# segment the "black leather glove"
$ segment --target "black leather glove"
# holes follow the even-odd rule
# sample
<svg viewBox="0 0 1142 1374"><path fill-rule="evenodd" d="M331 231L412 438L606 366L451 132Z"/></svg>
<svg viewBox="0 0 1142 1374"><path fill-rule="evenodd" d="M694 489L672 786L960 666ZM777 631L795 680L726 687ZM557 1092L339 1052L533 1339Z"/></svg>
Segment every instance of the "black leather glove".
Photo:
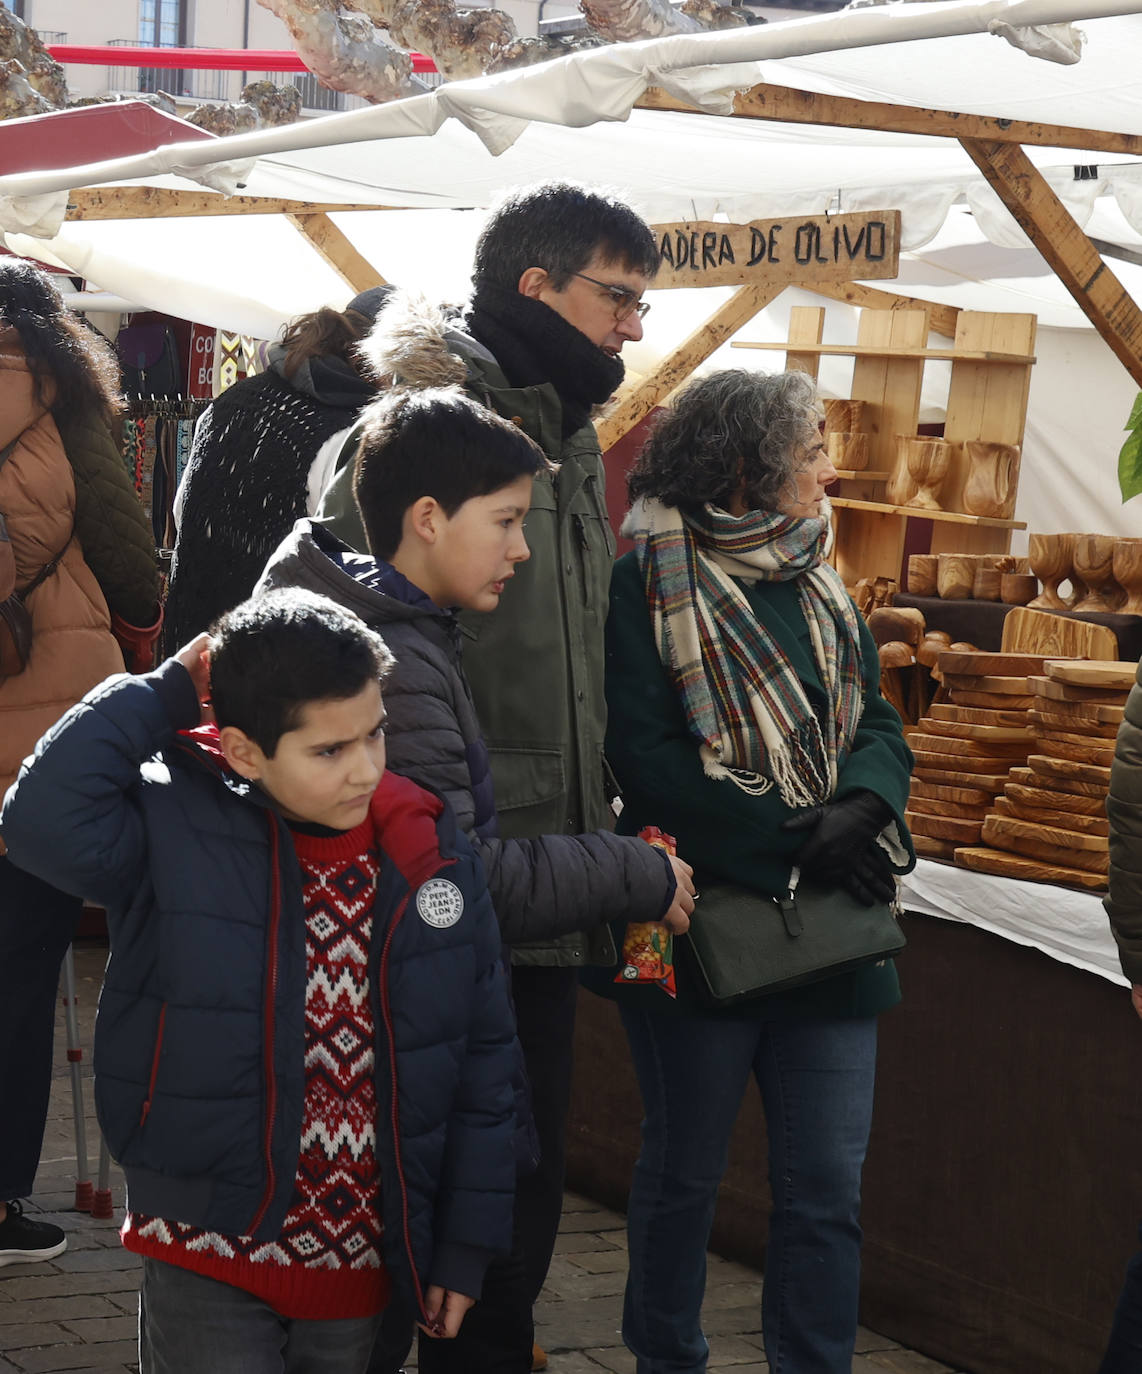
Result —
<svg viewBox="0 0 1142 1374"><path fill-rule="evenodd" d="M889 856L876 842L876 838L894 816L892 809L879 797L870 791L857 791L834 802L806 809L782 823L782 830L788 833L806 832L806 839L795 857L802 874L814 882L841 886L864 905L893 900L896 892L895 879Z"/></svg>

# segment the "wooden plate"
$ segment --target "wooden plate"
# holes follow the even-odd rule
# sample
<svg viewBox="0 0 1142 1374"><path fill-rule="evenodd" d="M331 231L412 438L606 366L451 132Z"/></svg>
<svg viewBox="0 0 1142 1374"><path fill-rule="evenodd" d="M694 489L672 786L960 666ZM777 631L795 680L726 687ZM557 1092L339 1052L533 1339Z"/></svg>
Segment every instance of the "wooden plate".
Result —
<svg viewBox="0 0 1142 1374"><path fill-rule="evenodd" d="M1113 744L1103 748L1093 747L1092 742L1080 738L1076 743L1053 732L1041 732L1036 735L1037 743L1034 750L1050 757L1108 768L1112 765L1114 758Z"/></svg>
<svg viewBox="0 0 1142 1374"><path fill-rule="evenodd" d="M1003 795L1016 804L1032 809L1046 809L1070 813L1088 818L1105 819L1105 796L1083 796L1008 780Z"/></svg>
<svg viewBox="0 0 1142 1374"><path fill-rule="evenodd" d="M983 740L925 733L920 730L905 731L906 739L915 753L926 751L951 755L998 760L1023 758L1030 752L1034 744L1033 738L1028 734L1014 741Z"/></svg>
<svg viewBox="0 0 1142 1374"><path fill-rule="evenodd" d="M935 859L952 860L956 847L954 842L932 838L918 834L913 837L913 846L917 855L926 858Z"/></svg>
<svg viewBox="0 0 1142 1374"><path fill-rule="evenodd" d="M956 848L955 855L956 864L975 871L1032 881L1078 887L1094 891L1105 891L1107 886L1105 879L1099 875L1057 864L1044 863L1013 854L984 847Z"/></svg>
<svg viewBox="0 0 1142 1374"><path fill-rule="evenodd" d="M1015 760L999 756L980 756L954 755L926 750L913 750L916 769L934 769L946 772L962 772L966 774L988 774L1005 776L1007 770ZM972 786L971 780L965 777L965 785ZM1021 762L1024 756L1020 754L1015 757Z"/></svg>
<svg viewBox="0 0 1142 1374"><path fill-rule="evenodd" d="M1023 696L1028 694L1027 675L1002 676L998 675L963 675L943 672L943 684L951 691L979 692L1005 696Z"/></svg>
<svg viewBox="0 0 1142 1374"><path fill-rule="evenodd" d="M996 799L984 794L987 800L976 804L970 804L934 799L915 794L914 790L908 801L908 811L919 813L927 817L947 817L955 819L973 820L981 823L990 810L995 806Z"/></svg>
<svg viewBox="0 0 1142 1374"><path fill-rule="evenodd" d="M921 835L930 838L951 841L962 844L974 844L979 842L983 820L942 817L909 811L904 815L913 836Z"/></svg>
<svg viewBox="0 0 1142 1374"><path fill-rule="evenodd" d="M1065 763L1042 755L1030 756L1036 760L1032 768L1029 785L1048 790L1071 793L1088 798L1094 797L1105 803L1109 788L1107 783L1086 781L1053 771L1052 765ZM1022 782L1027 780L1018 777L1012 781ZM1082 765L1066 764L1070 767L1079 767Z"/></svg>
<svg viewBox="0 0 1142 1374"><path fill-rule="evenodd" d="M935 720L950 723L966 723L998 727L1025 728L1027 723L1026 717L1022 711L1016 710L989 709L944 703L930 705L924 721Z"/></svg>
<svg viewBox="0 0 1142 1374"><path fill-rule="evenodd" d="M969 774L951 769L922 766L914 770L913 779L945 787L961 787L966 785L973 789L987 790L993 797L1001 792L1008 778L1008 774Z"/></svg>
<svg viewBox="0 0 1142 1374"><path fill-rule="evenodd" d="M980 788L947 786L931 783L915 776L911 779L910 807L915 799L924 798L952 805L974 806L987 805L994 795L990 790Z"/></svg>
<svg viewBox="0 0 1142 1374"><path fill-rule="evenodd" d="M995 814L1006 817L1012 817L1040 825L1051 826L1087 835L1109 836L1109 823L1105 818L1094 815L1083 815L1056 808L1046 809L1029 805L1009 795L996 797L992 805Z"/></svg>
<svg viewBox="0 0 1142 1374"><path fill-rule="evenodd" d="M1063 715L1081 721L1118 726L1124 718L1124 706L1120 704L1083 701L1068 701L1036 695L1033 709L1048 713Z"/></svg>
<svg viewBox="0 0 1142 1374"><path fill-rule="evenodd" d="M1078 686L1044 676L1029 675L1028 681L1030 690L1038 697L1059 701L1124 706L1127 694L1126 690Z"/></svg>
<svg viewBox="0 0 1142 1374"><path fill-rule="evenodd" d="M1024 725L1018 727L943 720L927 715L918 722L917 729L930 735L1004 744L1034 741L1033 731Z"/></svg>
<svg viewBox="0 0 1142 1374"><path fill-rule="evenodd" d="M1007 714L1030 707L1036 702L1035 695L1013 696L981 691L956 690L952 694L952 704L957 706L1000 710Z"/></svg>
<svg viewBox="0 0 1142 1374"><path fill-rule="evenodd" d="M1047 825L994 813L984 820L985 841L999 848L1010 847L1002 842L1007 838L1033 840L1050 851L1059 849L1078 850L1086 854L1108 856L1109 842L1107 837L1089 833L1081 833L1064 826ZM1076 866L1088 866L1075 860Z"/></svg>
<svg viewBox="0 0 1142 1374"><path fill-rule="evenodd" d="M1067 734L1075 740L1085 739L1114 741L1119 727L1113 723L1104 723L1089 719L1083 716L1041 711L1032 709L1027 713L1032 725L1057 733Z"/></svg>
<svg viewBox="0 0 1142 1374"><path fill-rule="evenodd" d="M1110 774L1110 766L1103 766L1061 759L1036 753L1028 756L1027 764L1036 772L1044 771L1066 778L1096 784L1109 788Z"/></svg>
<svg viewBox="0 0 1142 1374"><path fill-rule="evenodd" d="M1046 863L1058 863L1071 868L1107 875L1109 867L1109 855L1061 842L1061 837L1069 832L1057 831L1013 819L992 815L985 820L982 832L982 840L985 845L1015 853ZM1075 835L1075 839L1099 839L1096 837Z"/></svg>
<svg viewBox="0 0 1142 1374"><path fill-rule="evenodd" d="M1042 673L1046 655L979 651L969 652L948 649L941 652L938 658L938 667L943 674L966 675L976 676L989 674L1005 676L1019 676L1031 673Z"/></svg>
<svg viewBox="0 0 1142 1374"><path fill-rule="evenodd" d="M1052 680L1075 686L1105 690L1116 689L1128 692L1135 682L1138 664L1119 660L1095 660L1047 659L1044 664L1044 673Z"/></svg>

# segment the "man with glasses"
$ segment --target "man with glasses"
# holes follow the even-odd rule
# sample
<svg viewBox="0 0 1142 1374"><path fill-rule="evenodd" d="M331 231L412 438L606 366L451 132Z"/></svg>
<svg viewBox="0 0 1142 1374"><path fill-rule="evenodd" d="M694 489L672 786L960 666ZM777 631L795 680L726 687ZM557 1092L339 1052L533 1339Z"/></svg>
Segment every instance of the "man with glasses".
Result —
<svg viewBox="0 0 1142 1374"><path fill-rule="evenodd" d="M463 661L491 758L500 834L518 839L607 827L611 794L604 776L603 636L614 543L607 516L604 470L591 415L623 382L622 347L643 337L644 294L659 266L656 238L631 208L610 194L553 181L515 193L491 213L476 247L471 299L463 313L449 314L405 297L387 302L364 349L382 383L416 388L456 383L537 440L556 468L537 477L525 532L532 554L505 587L497 612L464 616ZM513 990L542 1157L537 1172L518 1181L516 1247L510 1259L490 1269L483 1294L454 1341L420 1341L420 1374L524 1374L532 1368L532 1307L545 1280L560 1219L578 970L587 964L617 964L613 942L605 925L542 945L513 947ZM353 439L342 450L342 470L326 493L320 515L345 542L363 550L364 537L351 495ZM377 1350L371 1374L391 1374L396 1361Z"/></svg>

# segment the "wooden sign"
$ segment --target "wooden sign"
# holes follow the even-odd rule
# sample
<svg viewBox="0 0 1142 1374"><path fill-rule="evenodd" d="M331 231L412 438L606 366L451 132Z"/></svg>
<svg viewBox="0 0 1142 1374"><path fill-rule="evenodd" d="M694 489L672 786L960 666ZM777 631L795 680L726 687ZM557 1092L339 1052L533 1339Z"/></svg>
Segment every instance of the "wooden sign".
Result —
<svg viewBox="0 0 1142 1374"><path fill-rule="evenodd" d="M759 221L743 224L692 222L662 224L653 227L660 253L660 270L654 282L655 289L753 284L777 280L803 285L896 277L899 269L900 211L888 210Z"/></svg>

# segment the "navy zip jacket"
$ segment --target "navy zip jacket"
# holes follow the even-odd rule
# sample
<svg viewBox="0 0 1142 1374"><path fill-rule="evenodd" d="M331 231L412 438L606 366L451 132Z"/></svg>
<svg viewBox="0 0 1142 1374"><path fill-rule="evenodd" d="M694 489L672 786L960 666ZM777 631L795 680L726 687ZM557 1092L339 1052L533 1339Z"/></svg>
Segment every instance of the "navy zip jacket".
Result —
<svg viewBox="0 0 1142 1374"><path fill-rule="evenodd" d="M11 860L52 884L107 908L112 948L95 1029L96 1098L101 1129L126 1174L131 1208L219 1232L272 1240L289 1209L298 1159L304 1085L304 1003L306 971L301 875L287 827L265 795L231 773L213 752L178 728L196 723L199 708L188 673L171 660L146 678L114 677L94 689L43 738L5 799L0 821ZM405 1297L423 1311L423 1287L429 1283L478 1297L487 1262L509 1249L515 1180L512 1085L514 1030L500 959L500 936L481 868L444 802L400 776L386 772L372 803L382 854L370 955L376 1042L377 1122L386 1266Z"/></svg>

